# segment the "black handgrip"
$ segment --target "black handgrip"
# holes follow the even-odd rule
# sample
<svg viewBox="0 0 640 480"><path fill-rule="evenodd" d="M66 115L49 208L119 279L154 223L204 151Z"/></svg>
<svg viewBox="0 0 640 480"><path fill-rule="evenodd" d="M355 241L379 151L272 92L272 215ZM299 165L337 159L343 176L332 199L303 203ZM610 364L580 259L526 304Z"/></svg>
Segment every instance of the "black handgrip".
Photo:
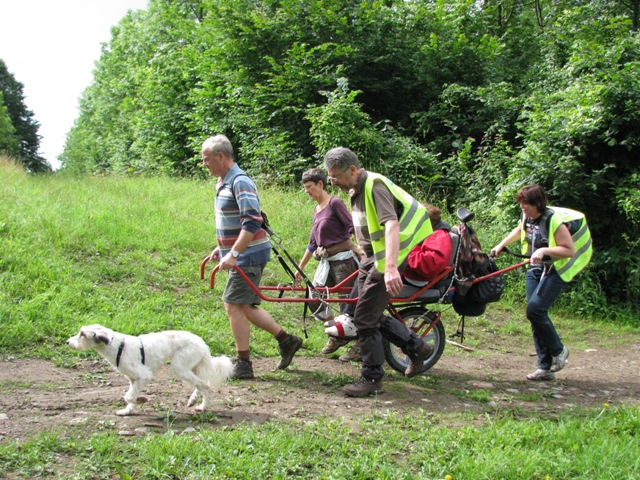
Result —
<svg viewBox="0 0 640 480"><path fill-rule="evenodd" d="M530 259L530 255L525 255L517 253L511 250L507 247L504 247L503 250L507 253L518 258Z"/></svg>

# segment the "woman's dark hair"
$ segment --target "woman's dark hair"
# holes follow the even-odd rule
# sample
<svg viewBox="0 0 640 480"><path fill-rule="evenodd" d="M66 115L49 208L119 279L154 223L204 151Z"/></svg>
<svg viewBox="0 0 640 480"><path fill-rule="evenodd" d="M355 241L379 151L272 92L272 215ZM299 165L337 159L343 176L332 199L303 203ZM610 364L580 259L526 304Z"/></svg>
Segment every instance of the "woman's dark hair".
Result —
<svg viewBox="0 0 640 480"><path fill-rule="evenodd" d="M327 186L327 178L326 174L323 169L317 168L312 168L302 173L302 184L310 181L316 184L320 181L324 182L323 183L323 189L326 190Z"/></svg>
<svg viewBox="0 0 640 480"><path fill-rule="evenodd" d="M529 185L521 188L517 193L516 200L519 203L525 203L536 207L541 214L546 210L547 203L548 201L545 193L542 187L536 184L537 185Z"/></svg>

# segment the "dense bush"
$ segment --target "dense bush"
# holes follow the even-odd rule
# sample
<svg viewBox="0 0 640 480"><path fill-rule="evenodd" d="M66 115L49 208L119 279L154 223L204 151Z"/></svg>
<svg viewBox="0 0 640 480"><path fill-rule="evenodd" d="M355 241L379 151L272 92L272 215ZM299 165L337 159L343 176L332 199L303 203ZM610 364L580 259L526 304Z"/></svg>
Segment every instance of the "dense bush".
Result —
<svg viewBox="0 0 640 480"><path fill-rule="evenodd" d="M422 199L430 198L452 208L463 204L474 207L490 226L496 239L518 219L513 199L518 188L533 181L544 185L553 203L585 211L592 228L596 250L589 282L610 301L637 305L639 214L634 202L640 190L638 165L640 93L637 12L629 2L546 0L531 3L452 0L434 2L326 0L151 0L147 11L129 13L114 30L95 71L94 80L81 98L80 115L69 136L62 159L66 171L87 173L118 172L203 176L199 156L200 143L209 135L222 132L231 138L241 164L255 176L294 186L305 169L319 164L327 149L341 144L356 150L366 167L387 175Z"/></svg>

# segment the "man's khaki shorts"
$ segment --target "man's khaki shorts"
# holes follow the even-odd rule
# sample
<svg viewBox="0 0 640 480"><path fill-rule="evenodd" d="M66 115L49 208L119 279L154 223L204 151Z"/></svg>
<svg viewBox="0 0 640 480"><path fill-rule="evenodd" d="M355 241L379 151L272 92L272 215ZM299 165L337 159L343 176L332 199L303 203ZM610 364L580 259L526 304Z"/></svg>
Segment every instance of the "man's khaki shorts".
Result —
<svg viewBox="0 0 640 480"><path fill-rule="evenodd" d="M231 304L248 305L257 305L261 304L261 299L252 288L236 270L230 270L224 292L222 298L223 302ZM255 286L259 287L265 266L265 264L248 266L238 266L242 270Z"/></svg>

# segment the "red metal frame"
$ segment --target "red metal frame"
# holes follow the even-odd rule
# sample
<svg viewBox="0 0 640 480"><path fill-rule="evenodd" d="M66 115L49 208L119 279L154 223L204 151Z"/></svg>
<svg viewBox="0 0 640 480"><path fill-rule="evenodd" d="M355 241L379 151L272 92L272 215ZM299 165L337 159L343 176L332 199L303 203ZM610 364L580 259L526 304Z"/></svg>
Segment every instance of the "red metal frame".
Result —
<svg viewBox="0 0 640 480"><path fill-rule="evenodd" d="M291 292L305 292L307 288L299 286L282 285L274 286L255 286L241 269L241 268L235 265L235 269L261 299L268 302L309 303L318 301L314 298L267 297L263 294L262 291ZM335 286L321 289L329 295L322 300L328 303L356 303L358 299L342 298L330 298L331 294L347 293L351 291L351 287L345 285L357 276L358 272L356 269L351 275ZM429 283L415 292L409 297L392 297L389 301L389 305L419 302L419 297L427 290L431 288L443 278L450 274L453 270L455 266L449 266L440 274ZM526 260L517 264L501 269L496 272L475 279L473 283L476 283L526 265L530 261ZM210 288L213 289L215 285L215 278L220 266L216 264L210 276ZM211 257L205 257L201 263L200 268L200 278L205 279L205 266Z"/></svg>
<svg viewBox="0 0 640 480"><path fill-rule="evenodd" d="M263 294L262 291L294 292L306 292L306 287L296 287L288 285L268 286L262 286L256 287L249 279L239 266L235 266L234 268L262 300L272 302L308 303L319 301L314 298L302 298L268 297ZM329 295L336 293L348 293L352 290L347 284L357 276L358 272L356 269L351 275L335 286L320 289L328 294L328 298L322 300L328 303L356 303L358 299L342 298L330 298ZM415 292L409 297L392 297L389 301L390 304L395 303L410 303L418 300L421 294L430 288L443 278L453 271L454 266L450 266L429 283ZM210 288L214 289L215 283L215 276L220 268L216 264L210 276ZM200 278L204 280L205 272L205 265L209 261L209 257L205 257L200 266Z"/></svg>
<svg viewBox="0 0 640 480"><path fill-rule="evenodd" d="M285 292L306 292L306 287L285 285L271 286L255 286L239 266L233 267L261 299L268 302L308 303L317 301L317 299L308 297L303 298L297 297L267 297L261 291L271 291L280 292L281 296ZM403 304L422 303L419 297L427 290L431 288L454 270L454 265L448 267L432 281L415 292L409 297L391 297L388 306L389 311L398 321L405 323L395 306L401 307ZM323 301L329 303L356 303L358 299L354 298L335 297L331 299L331 294L347 293L351 291L351 287L345 285L357 276L358 272L356 269L351 275L335 286L321 289L328 295ZM477 283L487 279L527 265L529 260L506 267L495 272L475 279L473 283ZM431 322L425 331L420 333L420 337L425 337L442 318L439 313L437 318ZM215 288L215 277L220 267L216 264L210 276L210 289ZM205 267L210 258L205 257L200 266L200 278L205 279ZM424 322L413 328L416 332L424 327ZM452 286L448 292L456 289Z"/></svg>

